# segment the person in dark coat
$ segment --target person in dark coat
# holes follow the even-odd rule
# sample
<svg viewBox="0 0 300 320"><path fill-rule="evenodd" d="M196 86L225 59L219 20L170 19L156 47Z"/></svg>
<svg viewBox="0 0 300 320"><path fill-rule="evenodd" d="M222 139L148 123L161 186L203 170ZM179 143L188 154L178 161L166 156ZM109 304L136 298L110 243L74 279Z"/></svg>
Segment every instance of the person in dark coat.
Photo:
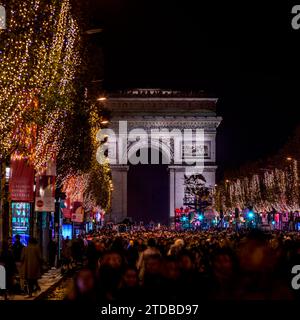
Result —
<svg viewBox="0 0 300 320"><path fill-rule="evenodd" d="M20 262L21 260L22 251L24 247L20 240L20 235L17 234L15 237L15 242L12 247L13 254L15 261L16 262Z"/></svg>
<svg viewBox="0 0 300 320"><path fill-rule="evenodd" d="M84 243L81 236L78 236L78 238L72 240L72 247L71 245L72 255L73 260L77 266L78 263L82 263L83 259L84 249Z"/></svg>
<svg viewBox="0 0 300 320"><path fill-rule="evenodd" d="M143 293L142 289L139 284L138 272L136 268L132 266L127 266L125 270L122 275L122 278L120 282L119 288L116 295L116 300L117 302L122 304L123 303L127 304L132 302L133 301L136 303L142 303L143 301Z"/></svg>
<svg viewBox="0 0 300 320"><path fill-rule="evenodd" d="M17 270L19 275L20 283L20 288L22 294L24 291L24 276L22 270L22 264L21 259L22 253L24 246L21 242L20 239L20 235L17 234L15 237L15 242L12 247L13 256L15 261Z"/></svg>
<svg viewBox="0 0 300 320"><path fill-rule="evenodd" d="M50 268L55 267L55 261L57 253L57 243L51 238L48 244L48 252L49 266Z"/></svg>
<svg viewBox="0 0 300 320"><path fill-rule="evenodd" d="M75 275L74 280L73 287L71 291L67 297L67 300L78 301L82 303L82 302L91 303L97 303L96 280L95 275L93 271L89 269L82 269Z"/></svg>
<svg viewBox="0 0 300 320"><path fill-rule="evenodd" d="M34 290L34 289L39 290L40 290L40 288L38 284L38 279L40 278L41 274L42 259L40 250L39 246L37 242L34 238L30 238L28 246L23 249L21 258L23 271L24 276L28 283L29 296L31 297Z"/></svg>
<svg viewBox="0 0 300 320"><path fill-rule="evenodd" d="M4 240L2 250L2 254L0 257L0 261L4 266L6 270L6 282L7 290L11 292L13 289L13 279L16 272L16 266L13 254L12 248L9 242L5 241Z"/></svg>

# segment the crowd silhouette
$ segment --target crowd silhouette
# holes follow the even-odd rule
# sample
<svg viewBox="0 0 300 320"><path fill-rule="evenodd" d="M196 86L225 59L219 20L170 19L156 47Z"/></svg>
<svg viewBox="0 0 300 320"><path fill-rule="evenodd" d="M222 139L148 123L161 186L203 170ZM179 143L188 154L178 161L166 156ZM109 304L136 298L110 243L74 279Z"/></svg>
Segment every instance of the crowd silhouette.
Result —
<svg viewBox="0 0 300 320"><path fill-rule="evenodd" d="M255 230L237 232L232 230L225 230L189 231L179 232L164 230L163 231L119 232L110 231L92 235L88 241L80 237L72 242L67 239L68 252L65 265L69 265L71 261L79 261L82 267L75 277L73 286L70 290L67 299L110 303L165 303L188 302L204 299L224 299L255 300L298 299L299 292L291 287L292 276L291 271L293 266L300 263L300 238L299 233L278 231L262 232Z"/></svg>

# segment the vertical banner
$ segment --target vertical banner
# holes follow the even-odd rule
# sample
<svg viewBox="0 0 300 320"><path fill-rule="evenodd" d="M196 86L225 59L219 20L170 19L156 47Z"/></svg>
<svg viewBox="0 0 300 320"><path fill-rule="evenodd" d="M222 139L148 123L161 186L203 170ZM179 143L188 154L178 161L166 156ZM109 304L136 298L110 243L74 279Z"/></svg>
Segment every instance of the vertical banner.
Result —
<svg viewBox="0 0 300 320"><path fill-rule="evenodd" d="M61 209L63 216L64 219L71 219L71 205L70 198L66 198L64 202L63 200L61 203Z"/></svg>
<svg viewBox="0 0 300 320"><path fill-rule="evenodd" d="M69 208L63 208L61 209L62 211L64 220L65 219L71 219L71 214L72 216L71 211Z"/></svg>
<svg viewBox="0 0 300 320"><path fill-rule="evenodd" d="M11 196L11 201L22 202L34 202L34 194L33 190L34 182L34 169L32 165L28 164L24 158L13 158L12 156L11 163L9 189Z"/></svg>
<svg viewBox="0 0 300 320"><path fill-rule="evenodd" d="M36 192L35 207L35 211L40 212L55 212L55 180L56 172L55 163L56 162L52 161L48 163L47 168L43 174L36 176Z"/></svg>
<svg viewBox="0 0 300 320"><path fill-rule="evenodd" d="M82 206L82 202L76 201L77 202L73 202L72 209L72 219L71 217L72 222L81 223L84 221L84 210Z"/></svg>

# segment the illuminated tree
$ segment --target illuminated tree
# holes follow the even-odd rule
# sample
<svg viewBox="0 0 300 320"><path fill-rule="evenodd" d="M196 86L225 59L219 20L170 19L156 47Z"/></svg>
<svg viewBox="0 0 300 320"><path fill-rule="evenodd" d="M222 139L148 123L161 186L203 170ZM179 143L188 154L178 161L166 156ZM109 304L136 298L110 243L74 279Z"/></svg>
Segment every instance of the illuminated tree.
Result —
<svg viewBox="0 0 300 320"><path fill-rule="evenodd" d="M28 1L9 0L4 3L7 13L7 29L1 31L0 110L0 150L2 158L16 151L22 155L28 157L35 165L37 170L47 163L48 159L58 151L60 144L60 139L63 132L63 124L73 107L74 81L76 70L80 64L78 47L80 39L79 28L70 11L69 0L57 1L34 0ZM29 144L31 137L36 138Z"/></svg>
<svg viewBox="0 0 300 320"><path fill-rule="evenodd" d="M185 190L185 196L184 203L190 207L196 210L199 210L204 211L206 208L212 204L212 194L211 190L207 187L205 185L206 181L204 177L200 174L196 175L192 175L188 176L186 174L184 178L185 184L184 182Z"/></svg>
<svg viewBox="0 0 300 320"><path fill-rule="evenodd" d="M99 184L97 192L101 193L102 201L97 201L95 187L89 186L89 199L93 199L96 204L100 203L107 208L110 200L110 189L107 182L111 180L108 166L95 165L96 139L95 129L100 129L102 107L87 98L85 87L86 67L85 62L82 27L73 13L69 0L5 0L3 4L7 13L7 29L0 31L0 159L8 159L13 153L25 158L34 164L36 171L42 171L50 158L55 158L57 163L58 179L59 184L67 183L68 179L82 177L86 179L85 183L91 183L91 173Z"/></svg>

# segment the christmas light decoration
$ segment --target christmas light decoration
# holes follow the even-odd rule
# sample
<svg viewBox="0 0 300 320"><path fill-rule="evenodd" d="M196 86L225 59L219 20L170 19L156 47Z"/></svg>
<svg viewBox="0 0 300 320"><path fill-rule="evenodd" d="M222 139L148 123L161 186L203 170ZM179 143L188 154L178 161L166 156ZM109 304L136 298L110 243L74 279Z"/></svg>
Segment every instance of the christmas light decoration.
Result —
<svg viewBox="0 0 300 320"><path fill-rule="evenodd" d="M59 148L59 139L62 132L59 128L58 120L62 126L62 121L66 118L68 111L72 109L74 89L74 80L76 69L80 64L78 45L80 38L79 29L71 14L71 9L69 0L60 1L56 0L47 1L43 0L19 1L11 0L4 3L7 13L7 29L1 31L0 72L0 156L4 157L11 154L16 150L34 162L38 171Z"/></svg>
<svg viewBox="0 0 300 320"><path fill-rule="evenodd" d="M0 158L6 159L10 156L24 158L34 164L36 172L42 172L50 159L56 159L58 176L57 182L72 200L81 197L85 199L85 207L100 206L108 211L110 205L111 183L111 177L108 162L101 166L97 163L95 154L97 149L96 133L100 129L100 125L105 119L101 116L102 108L100 101L95 104L87 99L83 82L80 78L84 75L83 50L80 27L73 16L69 0L4 0L3 4L7 13L7 28L0 31Z"/></svg>
<svg viewBox="0 0 300 320"><path fill-rule="evenodd" d="M299 210L300 206L299 191L299 178L297 160L293 159L290 160L288 165L283 168L276 168L267 170L262 174L253 174L248 177L242 177L238 179L233 179L218 186L214 192L214 203L219 210L224 209L228 211L233 211L237 208L242 210L250 206L257 212L268 212L275 210L279 212L294 211Z"/></svg>

